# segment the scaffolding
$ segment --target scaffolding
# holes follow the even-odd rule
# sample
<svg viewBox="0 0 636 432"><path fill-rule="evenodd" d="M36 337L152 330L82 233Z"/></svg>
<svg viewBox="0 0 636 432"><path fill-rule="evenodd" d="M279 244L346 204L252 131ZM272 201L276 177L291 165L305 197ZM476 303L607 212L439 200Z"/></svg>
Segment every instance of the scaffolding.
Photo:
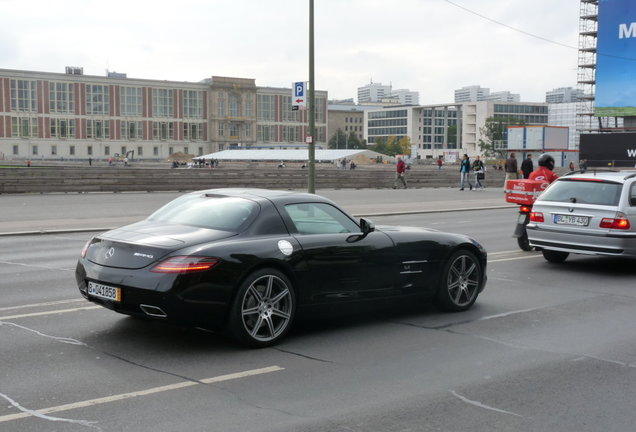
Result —
<svg viewBox="0 0 636 432"><path fill-rule="evenodd" d="M594 117L595 96L598 32L598 18L599 0L580 0L579 39L577 85L583 94L577 104L577 136L581 133L600 132L609 129L618 129L623 127L623 119L615 117Z"/></svg>

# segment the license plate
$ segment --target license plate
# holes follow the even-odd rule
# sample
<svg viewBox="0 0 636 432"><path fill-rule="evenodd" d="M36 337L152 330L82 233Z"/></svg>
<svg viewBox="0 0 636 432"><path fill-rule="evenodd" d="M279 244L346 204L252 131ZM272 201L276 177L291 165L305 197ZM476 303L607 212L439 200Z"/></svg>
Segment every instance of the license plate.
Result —
<svg viewBox="0 0 636 432"><path fill-rule="evenodd" d="M580 226L588 226L589 222L589 217L584 216L562 215L558 214L554 216L554 223L557 224L571 225Z"/></svg>
<svg viewBox="0 0 636 432"><path fill-rule="evenodd" d="M521 224L525 224L528 217L528 215L526 214L520 214L518 217L518 223Z"/></svg>
<svg viewBox="0 0 636 432"><path fill-rule="evenodd" d="M96 297L117 302L121 302L121 289L88 281L88 294Z"/></svg>

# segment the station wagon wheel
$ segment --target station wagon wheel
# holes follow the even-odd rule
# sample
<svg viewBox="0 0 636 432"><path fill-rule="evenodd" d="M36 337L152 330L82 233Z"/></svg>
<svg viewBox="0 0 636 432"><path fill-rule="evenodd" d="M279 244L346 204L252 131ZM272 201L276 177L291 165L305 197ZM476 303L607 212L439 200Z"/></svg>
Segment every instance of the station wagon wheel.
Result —
<svg viewBox="0 0 636 432"><path fill-rule="evenodd" d="M231 332L238 341L253 347L263 347L272 345L279 341L289 331L295 310L295 296L291 283L285 275L275 269L263 269L249 275L242 284L232 307L229 324Z"/></svg>
<svg viewBox="0 0 636 432"><path fill-rule="evenodd" d="M438 300L441 306L450 311L461 311L470 308L477 298L483 278L483 272L481 263L473 253L467 250L459 250L452 254L446 265L442 274L441 281L438 293Z"/></svg>

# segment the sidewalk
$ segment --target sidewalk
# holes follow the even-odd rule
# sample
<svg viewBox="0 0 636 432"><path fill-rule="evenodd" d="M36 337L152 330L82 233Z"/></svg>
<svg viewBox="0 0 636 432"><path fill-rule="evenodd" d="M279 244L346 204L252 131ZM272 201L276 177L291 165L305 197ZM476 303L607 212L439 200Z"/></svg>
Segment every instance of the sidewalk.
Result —
<svg viewBox="0 0 636 432"><path fill-rule="evenodd" d="M0 195L0 235L10 235L52 232L100 231L142 220L155 210L181 194L176 192L156 193L136 193L91 193ZM355 217L366 216L370 217L406 213L422 213L515 207L505 202L502 188L494 188L481 191L460 191L455 188L424 188L420 189L379 190L375 189L352 190L348 189L333 189L317 190L317 194L324 196L334 201Z"/></svg>

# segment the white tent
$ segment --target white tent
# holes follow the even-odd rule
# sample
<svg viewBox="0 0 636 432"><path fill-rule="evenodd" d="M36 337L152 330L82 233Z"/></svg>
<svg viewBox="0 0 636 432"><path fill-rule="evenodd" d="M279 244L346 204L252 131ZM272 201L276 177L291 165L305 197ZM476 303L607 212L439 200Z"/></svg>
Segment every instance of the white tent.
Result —
<svg viewBox="0 0 636 432"><path fill-rule="evenodd" d="M307 161L309 158L307 149L290 150L280 149L265 149L259 150L248 149L244 150L226 150L201 156L197 156L195 159L202 158L208 160L212 159L230 161ZM363 155L371 159L381 156L387 159L388 157L372 151L363 149L347 150L325 150L317 149L315 152L315 161L331 162L345 158L349 160L353 159L359 155Z"/></svg>

